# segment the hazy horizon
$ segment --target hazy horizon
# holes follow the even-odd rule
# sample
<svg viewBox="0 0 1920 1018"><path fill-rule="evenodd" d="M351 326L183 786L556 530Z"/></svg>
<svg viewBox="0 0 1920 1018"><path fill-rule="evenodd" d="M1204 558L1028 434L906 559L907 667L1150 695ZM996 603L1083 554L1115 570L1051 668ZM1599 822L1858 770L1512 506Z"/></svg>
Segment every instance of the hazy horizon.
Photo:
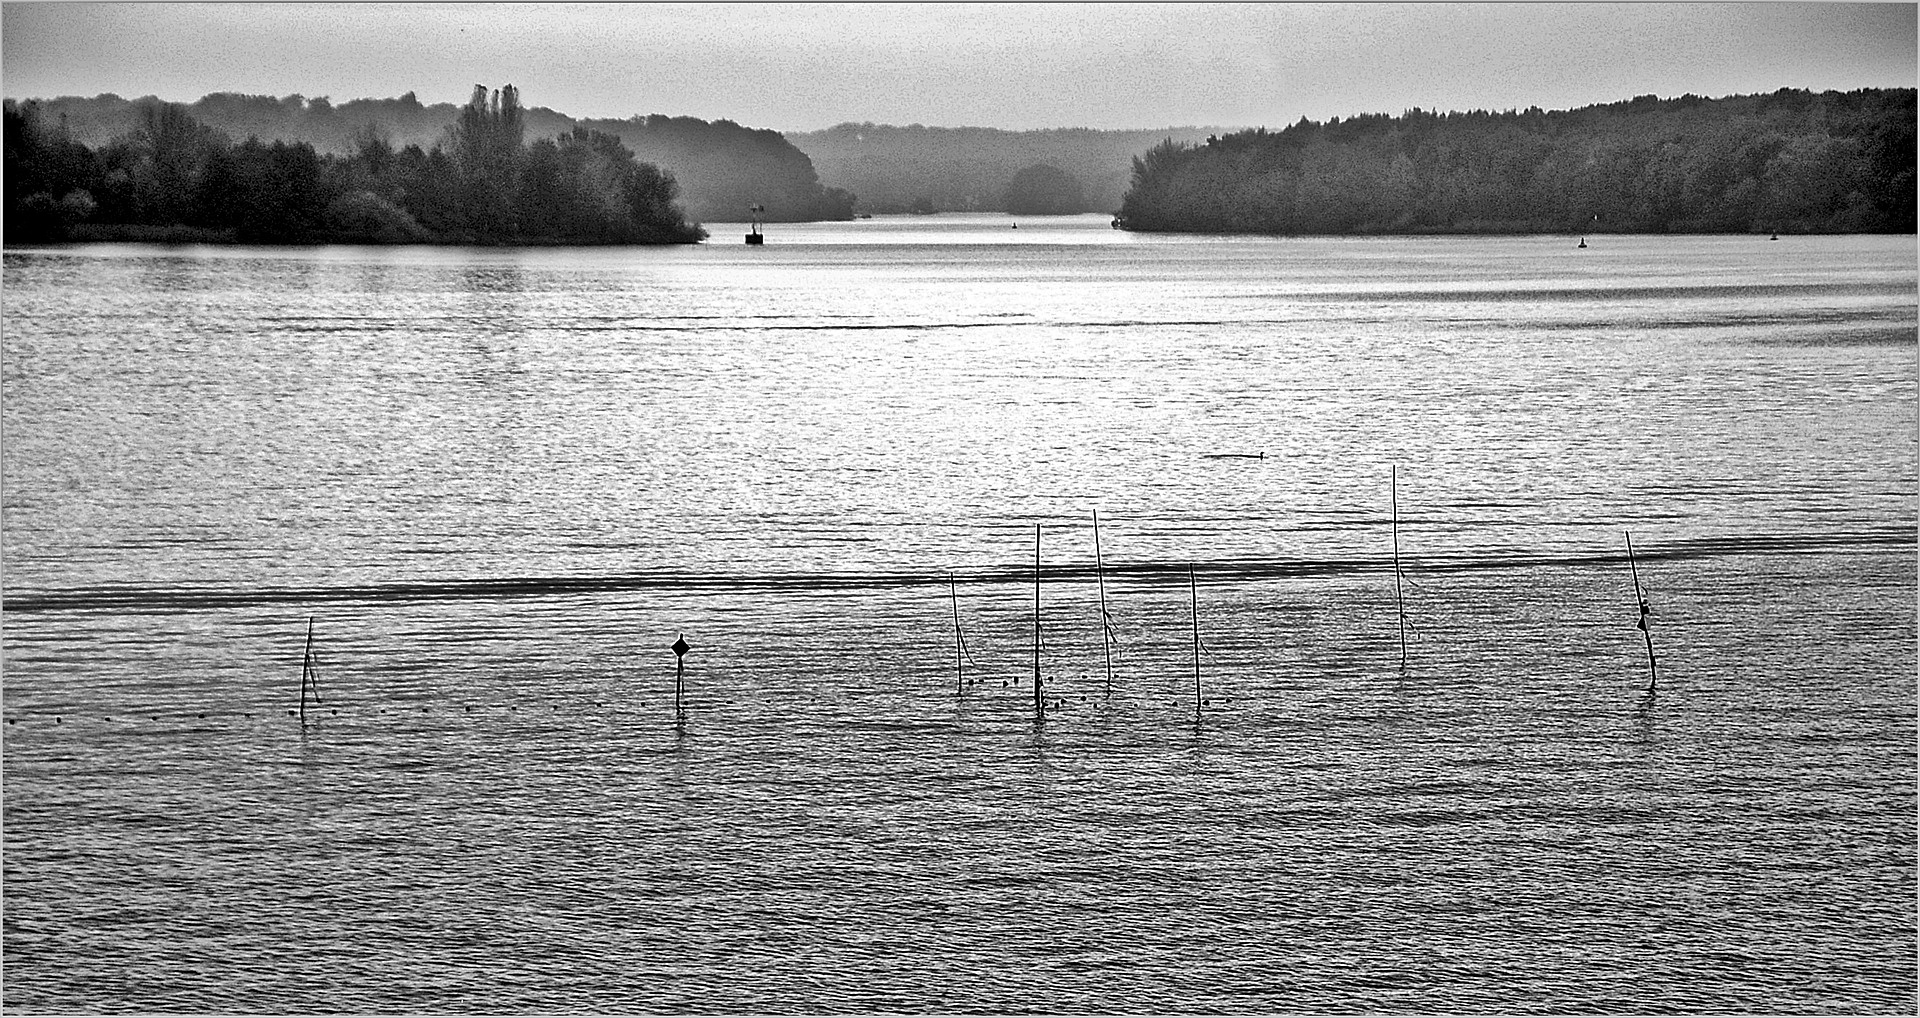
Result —
<svg viewBox="0 0 1920 1018"><path fill-rule="evenodd" d="M616 118L661 113L801 133L853 122L954 128L1151 130L1173 127L1251 127L1409 110L1569 109L1646 94L1720 96L1795 88L1914 87L1916 76L1915 4L1114 5L336 5L7 3L0 10L0 88L15 99L114 94L189 103L215 92L326 97L335 103L415 93L423 103L464 103L473 84L516 84L525 103L579 118Z"/></svg>

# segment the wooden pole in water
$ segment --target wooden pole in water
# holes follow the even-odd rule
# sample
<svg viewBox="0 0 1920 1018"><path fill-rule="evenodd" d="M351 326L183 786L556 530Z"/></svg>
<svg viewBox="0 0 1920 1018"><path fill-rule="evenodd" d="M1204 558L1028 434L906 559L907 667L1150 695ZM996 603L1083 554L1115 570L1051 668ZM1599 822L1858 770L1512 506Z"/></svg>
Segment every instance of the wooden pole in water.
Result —
<svg viewBox="0 0 1920 1018"><path fill-rule="evenodd" d="M1650 681L1647 692L1653 692L1657 683L1657 669L1654 651L1651 642L1649 619L1651 612L1650 605L1638 579L1636 562L1631 542L1630 531L1626 531L1626 540L1639 614L1637 624L1644 636L1649 662Z"/></svg>
<svg viewBox="0 0 1920 1018"><path fill-rule="evenodd" d="M303 654L303 663L299 712L301 723L305 725L305 709L309 687L313 686L317 697L317 686L314 686L312 647L314 617L310 616Z"/></svg>
<svg viewBox="0 0 1920 1018"><path fill-rule="evenodd" d="M1035 720L1044 720L1045 708L1042 696L1040 663L1041 643L1041 623L1040 608L1041 578L1040 524L1036 523L1035 530L1035 604L1033 658L1033 687Z"/></svg>
<svg viewBox="0 0 1920 1018"><path fill-rule="evenodd" d="M1401 667L1404 672L1407 661L1406 629L1400 560L1398 549L1397 503L1397 464L1390 466L1390 495L1392 510L1392 535L1393 559L1401 652Z"/></svg>
<svg viewBox="0 0 1920 1018"><path fill-rule="evenodd" d="M1097 510L1093 510L1094 537L1096 549L1096 574L1099 587L1100 612L1106 668L1106 695L1110 700L1113 677L1111 650L1113 642L1110 621L1105 598L1103 568L1100 546Z"/></svg>
<svg viewBox="0 0 1920 1018"><path fill-rule="evenodd" d="M956 640L956 695L964 695L965 686L963 658L963 640L957 606L957 582L952 571L949 573L953 618Z"/></svg>
<svg viewBox="0 0 1920 1018"><path fill-rule="evenodd" d="M1189 566L1191 610L1193 615L1192 626L1193 657L1195 682L1195 718L1196 726L1201 721L1201 668L1197 602L1197 584L1192 563Z"/></svg>

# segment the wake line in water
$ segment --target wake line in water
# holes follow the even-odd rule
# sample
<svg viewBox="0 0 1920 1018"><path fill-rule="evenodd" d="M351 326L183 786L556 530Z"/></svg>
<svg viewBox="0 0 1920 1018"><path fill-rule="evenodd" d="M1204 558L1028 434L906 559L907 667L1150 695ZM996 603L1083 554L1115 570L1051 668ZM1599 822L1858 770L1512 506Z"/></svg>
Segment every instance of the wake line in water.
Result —
<svg viewBox="0 0 1920 1018"><path fill-rule="evenodd" d="M9 595L0 604L0 612L12 614L79 611L163 612L347 602L427 602L572 596L649 591L696 593L801 593L947 586L951 582L973 586L1027 583L1033 579L1032 567L1006 566L950 574L940 569L846 573L769 573L661 571L605 576L460 579L324 587L223 589L139 586L81 588ZM1678 541L1638 552L1640 561L1672 561L1748 555L1796 555L1916 544L1913 529L1891 529L1822 535L1763 535L1712 537ZM1191 565L1195 574L1213 582L1342 576L1392 571L1392 558L1383 554L1363 557L1304 559L1220 559ZM1612 551L1536 553L1475 550L1402 556L1413 570L1428 573L1555 567L1625 565L1626 555ZM1184 580L1190 564L1185 560L1106 564L1105 577L1151 582ZM1094 581L1095 567L1091 563L1043 566L1040 576L1049 581Z"/></svg>
<svg viewBox="0 0 1920 1018"><path fill-rule="evenodd" d="M678 319L635 321L625 324L556 324L548 327L551 331L569 333L677 333L800 332L823 331L887 331L910 332L1038 326L1060 328L1100 328L1258 326L1293 325L1317 321L1309 317L1166 320L1130 319L1102 320L1045 321L999 315L984 320L819 322L800 324L765 324L745 317L722 324L688 323ZM416 322L376 326L357 324L283 326L279 331L289 333L361 334L378 335L403 327L424 332ZM460 330L450 326L439 331L454 333Z"/></svg>
<svg viewBox="0 0 1920 1018"><path fill-rule="evenodd" d="M1905 280L1859 282L1751 283L1593 287L1542 287L1376 290L1265 293L1256 295L1259 299L1300 301L1420 303L1443 302L1573 302L1582 303L1656 300L1677 298L1750 300L1774 297L1857 296L1910 296L1912 284Z"/></svg>

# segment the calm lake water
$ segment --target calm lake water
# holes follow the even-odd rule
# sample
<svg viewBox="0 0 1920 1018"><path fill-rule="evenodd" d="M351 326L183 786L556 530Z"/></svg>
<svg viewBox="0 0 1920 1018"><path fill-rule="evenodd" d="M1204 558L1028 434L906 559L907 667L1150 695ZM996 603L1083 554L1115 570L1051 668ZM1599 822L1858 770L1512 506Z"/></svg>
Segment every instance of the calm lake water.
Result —
<svg viewBox="0 0 1920 1018"><path fill-rule="evenodd" d="M706 246L669 250L74 248L5 253L3 382L4 1004L9 1010L1908 1011L1916 1009L1916 251L1912 237L1645 237L1343 240L1130 236L1103 220L960 216L775 226L760 250L722 223ZM1033 710L1035 525L1040 526L1043 723ZM296 716L310 618L321 702ZM1655 694L1634 598L1635 570L1652 607ZM675 635L686 637L684 720L674 708ZM1406 625L1405 668L1393 562L1396 518ZM1110 680L1100 622L1102 587L1115 639Z"/></svg>

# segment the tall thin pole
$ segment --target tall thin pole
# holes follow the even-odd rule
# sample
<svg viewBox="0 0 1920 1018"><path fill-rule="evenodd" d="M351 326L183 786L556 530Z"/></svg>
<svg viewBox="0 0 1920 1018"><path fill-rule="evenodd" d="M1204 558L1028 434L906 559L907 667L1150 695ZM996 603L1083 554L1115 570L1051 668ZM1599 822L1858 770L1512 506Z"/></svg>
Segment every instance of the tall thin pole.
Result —
<svg viewBox="0 0 1920 1018"><path fill-rule="evenodd" d="M1648 691L1652 692L1657 684L1657 669L1654 652L1651 642L1649 619L1651 612L1650 605L1638 578L1637 567L1631 541L1630 530L1626 534L1626 539L1639 613L1637 624L1645 639L1649 662L1650 681Z"/></svg>
<svg viewBox="0 0 1920 1018"><path fill-rule="evenodd" d="M1192 615L1192 633L1195 688L1195 723L1199 724L1201 717L1201 654L1198 624L1197 595L1197 584L1192 563L1189 563L1190 594Z"/></svg>
<svg viewBox="0 0 1920 1018"><path fill-rule="evenodd" d="M1036 522L1035 531L1035 575L1034 579L1035 599L1033 659L1033 688L1035 716L1036 720L1044 720L1045 709L1042 696L1040 663L1041 643L1041 624L1040 607L1041 581L1040 577L1041 561L1040 538L1040 525Z"/></svg>
<svg viewBox="0 0 1920 1018"><path fill-rule="evenodd" d="M314 617L310 616L303 654L303 662L300 703L299 708L301 722L304 726L308 689L312 688L318 701L317 682L313 672L313 659L312 648Z"/></svg>
<svg viewBox="0 0 1920 1018"><path fill-rule="evenodd" d="M1110 700L1113 678L1113 669L1111 653L1113 639L1104 590L1103 564L1100 547L1098 519L1097 510L1093 510L1094 537L1096 549L1096 574L1099 587L1101 625L1106 666L1106 695Z"/></svg>
<svg viewBox="0 0 1920 1018"><path fill-rule="evenodd" d="M1398 546L1397 503L1397 464L1390 466L1390 494L1392 509L1392 531L1393 559L1401 652L1401 669L1406 669L1407 659L1406 629L1400 560Z"/></svg>
<svg viewBox="0 0 1920 1018"><path fill-rule="evenodd" d="M677 718L684 718L683 698L684 690L684 656L692 648L684 639L684 635L677 633L675 642L671 648L676 654L675 706Z"/></svg>
<svg viewBox="0 0 1920 1018"><path fill-rule="evenodd" d="M956 638L956 695L964 695L965 684L963 658L963 640L957 606L957 583L951 570L949 574L954 626Z"/></svg>

